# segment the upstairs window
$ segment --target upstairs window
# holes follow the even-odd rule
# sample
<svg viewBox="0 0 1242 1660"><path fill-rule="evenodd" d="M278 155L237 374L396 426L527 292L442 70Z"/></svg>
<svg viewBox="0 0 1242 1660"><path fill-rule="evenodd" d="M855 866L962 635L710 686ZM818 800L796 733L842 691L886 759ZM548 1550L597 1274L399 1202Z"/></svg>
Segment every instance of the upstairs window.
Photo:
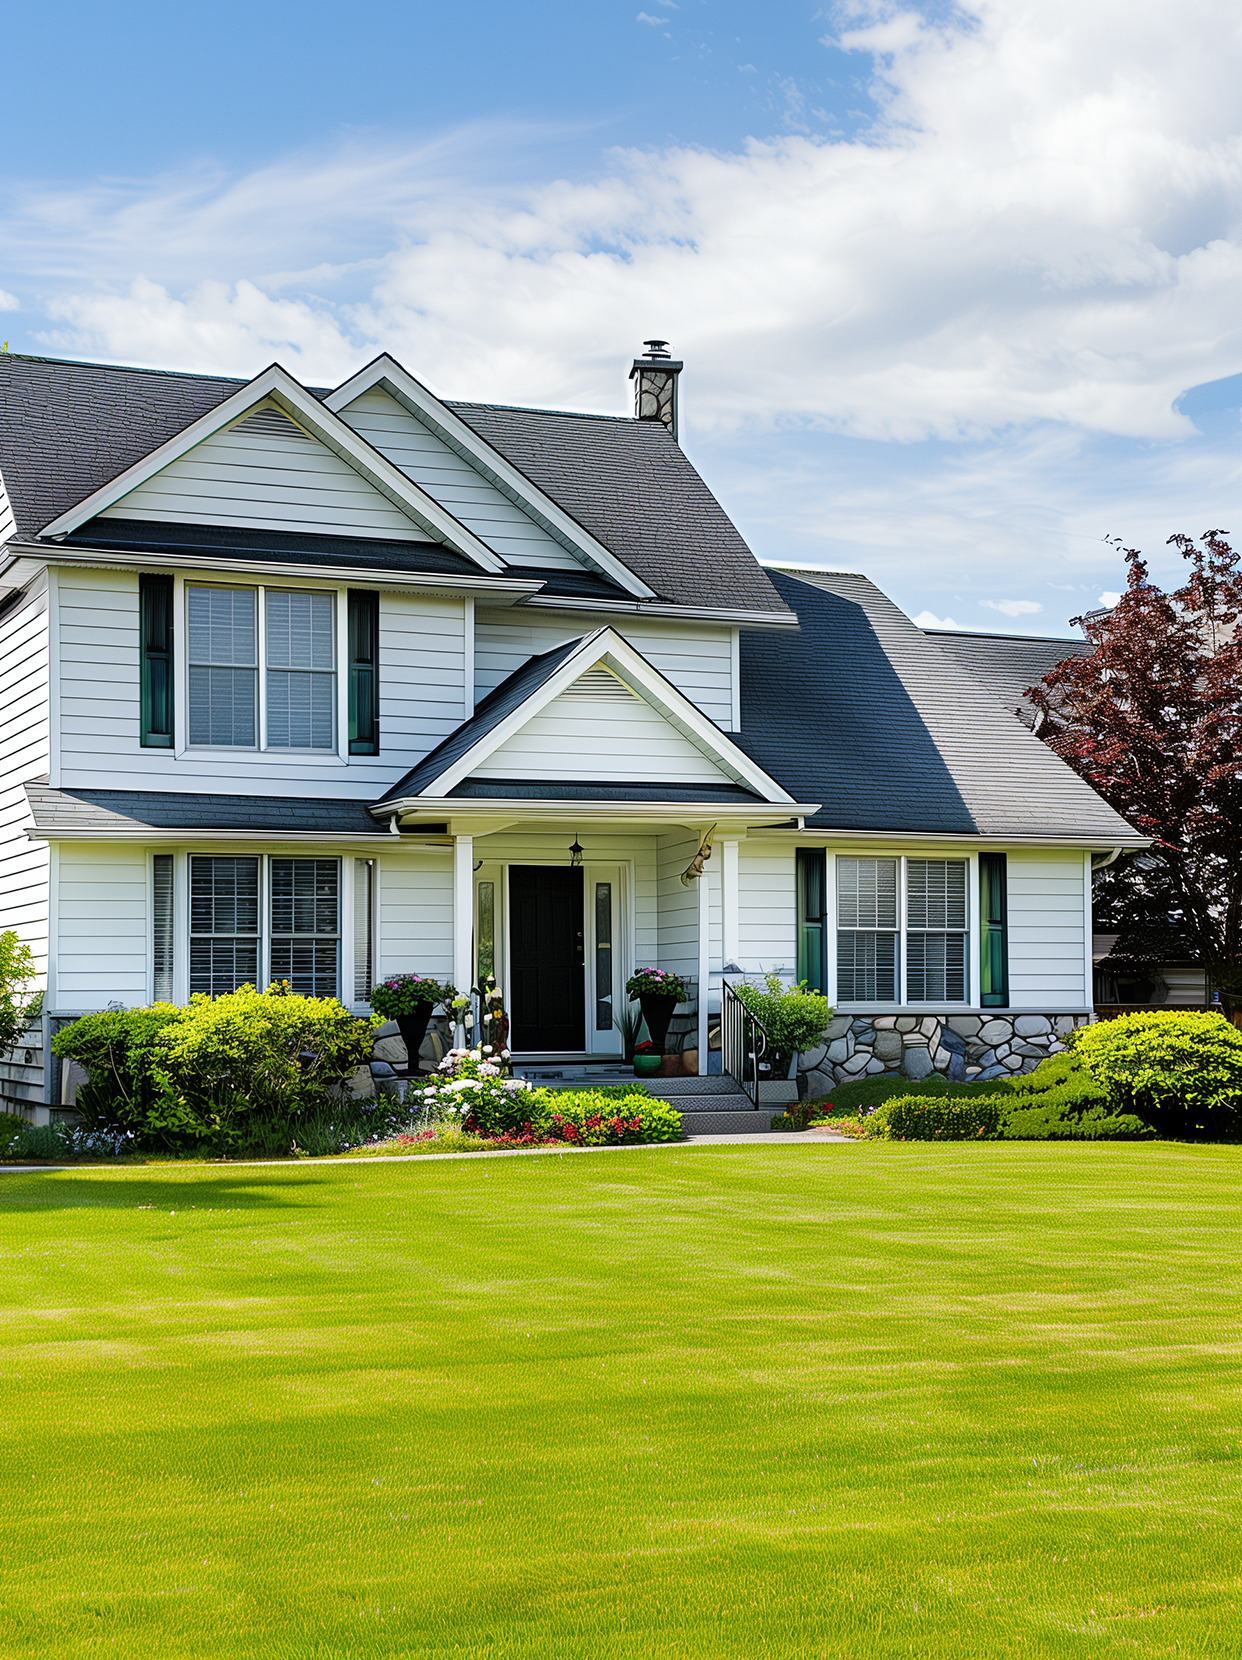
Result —
<svg viewBox="0 0 1242 1660"><path fill-rule="evenodd" d="M967 965L968 919L968 861L955 859L837 858L837 1000L844 1004L951 1004L969 1001Z"/></svg>
<svg viewBox="0 0 1242 1660"><path fill-rule="evenodd" d="M333 751L336 744L335 593L192 585L187 588L189 743L196 746L258 748L282 750ZM264 640L262 676L257 653L261 614Z"/></svg>

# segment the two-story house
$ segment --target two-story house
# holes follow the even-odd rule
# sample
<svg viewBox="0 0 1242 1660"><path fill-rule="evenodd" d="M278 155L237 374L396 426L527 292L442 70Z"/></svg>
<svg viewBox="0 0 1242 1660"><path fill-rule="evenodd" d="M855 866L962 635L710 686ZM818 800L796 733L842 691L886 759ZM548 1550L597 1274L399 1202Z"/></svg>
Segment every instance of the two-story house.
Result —
<svg viewBox="0 0 1242 1660"><path fill-rule="evenodd" d="M375 978L412 969L467 985L493 970L508 994L518 1057L581 1063L617 1054L626 977L648 962L678 971L693 990L686 1063L708 1057L725 981L768 969L821 986L838 1012L817 1075L829 1081L871 1069L1026 1067L1091 1006L1091 862L1143 839L861 576L761 568L677 441L678 364L656 343L633 366L635 416L620 418L442 401L387 355L333 389L304 387L277 365L249 381L0 355L0 926L14 926L46 960L45 1020L282 979L364 1010ZM58 1102L35 1036L5 1067L4 1095L38 1113Z"/></svg>

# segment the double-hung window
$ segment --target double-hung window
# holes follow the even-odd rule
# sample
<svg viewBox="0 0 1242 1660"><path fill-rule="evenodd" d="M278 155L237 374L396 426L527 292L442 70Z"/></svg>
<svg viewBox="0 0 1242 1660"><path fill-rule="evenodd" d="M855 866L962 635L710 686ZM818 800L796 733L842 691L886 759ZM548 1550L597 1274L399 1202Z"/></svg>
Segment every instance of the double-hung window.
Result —
<svg viewBox="0 0 1242 1660"><path fill-rule="evenodd" d="M335 596L332 592L193 585L187 588L189 740L192 745L332 752L336 745ZM262 671L258 650L261 613L263 638Z"/></svg>
<svg viewBox="0 0 1242 1660"><path fill-rule="evenodd" d="M291 991L310 996L339 996L340 964L340 863L330 858L235 857L190 855L189 992L218 996L244 984L265 985L273 981L288 981Z"/></svg>
<svg viewBox="0 0 1242 1660"><path fill-rule="evenodd" d="M968 1001L968 861L952 859L838 857L837 866L837 999L842 1004L885 1003L891 1004L962 1003Z"/></svg>

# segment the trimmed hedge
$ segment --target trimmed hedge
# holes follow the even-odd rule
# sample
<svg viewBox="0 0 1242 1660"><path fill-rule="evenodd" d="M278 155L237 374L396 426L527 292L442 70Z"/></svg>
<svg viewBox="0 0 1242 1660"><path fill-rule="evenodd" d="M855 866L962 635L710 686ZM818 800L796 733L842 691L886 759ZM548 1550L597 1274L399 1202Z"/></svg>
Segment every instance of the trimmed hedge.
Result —
<svg viewBox="0 0 1242 1660"><path fill-rule="evenodd" d="M892 1098L879 1107L868 1121L868 1134L876 1139L929 1141L938 1140L974 1140L995 1138L1001 1122L1002 1106L996 1095L964 1100L944 1096L906 1095Z"/></svg>

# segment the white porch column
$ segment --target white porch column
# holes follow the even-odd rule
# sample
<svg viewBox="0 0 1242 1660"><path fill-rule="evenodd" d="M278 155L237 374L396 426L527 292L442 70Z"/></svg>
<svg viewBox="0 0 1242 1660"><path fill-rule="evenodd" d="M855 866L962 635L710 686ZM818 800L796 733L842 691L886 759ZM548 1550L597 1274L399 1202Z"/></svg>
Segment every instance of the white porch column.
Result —
<svg viewBox="0 0 1242 1660"><path fill-rule="evenodd" d="M722 963L726 965L732 963L740 965L739 952L738 910L739 888L739 842L734 839L724 841L720 844L722 889Z"/></svg>
<svg viewBox="0 0 1242 1660"><path fill-rule="evenodd" d="M473 835L455 835L453 845L453 981L459 994L468 993L473 979Z"/></svg>
<svg viewBox="0 0 1242 1660"><path fill-rule="evenodd" d="M708 1013L710 978L710 878L706 865L698 880L698 1038L699 1076L706 1076L708 1063Z"/></svg>

